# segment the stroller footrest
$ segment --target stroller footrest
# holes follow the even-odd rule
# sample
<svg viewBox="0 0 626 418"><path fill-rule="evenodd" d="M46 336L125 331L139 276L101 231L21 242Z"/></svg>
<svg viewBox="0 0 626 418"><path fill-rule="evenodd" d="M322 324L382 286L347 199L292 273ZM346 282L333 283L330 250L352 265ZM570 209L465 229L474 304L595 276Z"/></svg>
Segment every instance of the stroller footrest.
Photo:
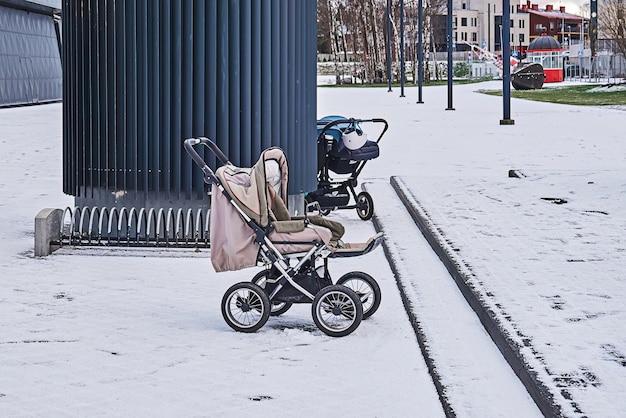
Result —
<svg viewBox="0 0 626 418"><path fill-rule="evenodd" d="M332 253L328 257L335 258L340 258L347 257L360 256L368 253L372 251L378 247L382 242L384 238L383 233L379 232L364 243L352 243L346 244L341 248L331 248Z"/></svg>

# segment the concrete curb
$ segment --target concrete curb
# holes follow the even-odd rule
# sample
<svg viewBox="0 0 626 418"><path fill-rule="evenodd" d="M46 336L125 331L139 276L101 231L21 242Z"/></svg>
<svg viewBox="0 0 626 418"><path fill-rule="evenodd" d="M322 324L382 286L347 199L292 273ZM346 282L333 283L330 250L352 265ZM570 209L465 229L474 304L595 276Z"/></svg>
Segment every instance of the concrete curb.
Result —
<svg viewBox="0 0 626 418"><path fill-rule="evenodd" d="M40 257L49 255L59 247L52 244L52 242L59 242L61 233L60 229L63 213L61 209L46 208L41 210L35 217L35 233L34 254L36 257Z"/></svg>
<svg viewBox="0 0 626 418"><path fill-rule="evenodd" d="M525 361L517 343L508 337L500 325L500 321L491 310L484 306L480 298L467 283L468 278L458 269L463 260L457 260L452 249L444 242L439 239L432 222L424 211L414 206L417 201L412 195L410 199L405 193L406 187L403 183L401 178L392 176L390 182L403 204L434 251L438 256L454 280L466 300L478 317L481 323L508 363L520 380L544 416L549 417L563 417L561 409L554 401L554 396L549 390L538 378L537 374L530 369Z"/></svg>

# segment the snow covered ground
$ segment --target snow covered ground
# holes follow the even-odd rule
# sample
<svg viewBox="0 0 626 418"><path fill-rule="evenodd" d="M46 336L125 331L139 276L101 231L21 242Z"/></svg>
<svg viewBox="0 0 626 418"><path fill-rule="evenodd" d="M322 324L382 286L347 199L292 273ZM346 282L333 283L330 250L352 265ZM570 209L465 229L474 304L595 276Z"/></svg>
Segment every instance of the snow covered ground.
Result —
<svg viewBox="0 0 626 418"><path fill-rule="evenodd" d="M297 305L277 320L272 318L261 331L252 335L233 332L222 319L219 300L232 283L251 279L256 270L215 274L206 253L190 251L145 251L61 250L46 258L33 258L33 224L35 215L44 207L64 208L73 202L61 192L61 104L0 110L0 331L0 417L84 417L88 416L205 417L267 416L290 417L298 412L311 417L344 416L407 416L418 410L429 416L443 416L442 408L408 320L382 249L370 254L367 259L335 260L330 267L335 276L361 268L379 279L384 298L380 310L348 338L330 338L318 331L311 317L310 305ZM361 241L374 233L374 227L345 213L351 239Z"/></svg>
<svg viewBox="0 0 626 418"><path fill-rule="evenodd" d="M399 97L399 88L390 93L330 89L321 91L318 107L330 113L351 114L361 117L384 117L391 123L387 141L381 142L381 157L364 170L364 177L387 179L397 175L434 224L484 302L501 319L507 333L522 347L524 358L552 393L566 416L621 416L626 407L622 394L626 388L626 293L624 286L626 267L626 171L626 146L623 141L626 116L623 108L616 109L567 106L513 99L511 106L513 126L498 125L503 115L502 99L474 93L479 88L500 88L501 81L476 85L455 86L453 96L454 111L447 111L447 87L423 88L425 105L415 105L416 89L407 89L404 98ZM510 169L517 170L527 177L508 178Z"/></svg>
<svg viewBox="0 0 626 418"><path fill-rule="evenodd" d="M364 270L378 279L384 298L380 310L347 338L329 338L315 328L308 305L297 306L253 335L234 333L222 320L218 301L233 282L251 279L254 271L214 274L206 254L183 251L143 251L63 250L43 259L33 258L33 218L41 208L72 206L72 199L61 192L61 104L0 110L0 345L0 416L294 416L443 416L441 404L401 302L395 281L382 249L360 258L333 260L331 271L336 277L349 270ZM459 349L471 352L482 341L476 334L477 326L453 303L460 298L449 288L437 301L427 280L452 280L436 269L432 253L423 244L388 187L391 175L402 179L458 254L460 264L471 274L477 290L502 319L509 333L527 348L525 359L551 391L566 416L620 417L626 406L622 393L626 390L625 259L626 195L624 111L512 100L511 111L515 126L501 126L502 98L474 93L478 88L499 89L501 81L454 87L454 111L446 111L447 87L424 87L424 104L416 104L417 88L407 87L403 98L385 88L318 89L318 115L339 114L361 118L383 117L391 126L381 143L381 157L368 163L360 178L371 191L389 242L406 261L402 278L413 296L417 313L431 339L431 351L456 416L535 416L539 414L513 374L502 368L502 358L477 365L456 356ZM373 224L360 221L351 210L331 214L346 225L347 241L361 241L374 233ZM517 169L527 177L508 178L509 169ZM455 324L453 333L430 324ZM489 392L493 388L490 399L472 394Z"/></svg>

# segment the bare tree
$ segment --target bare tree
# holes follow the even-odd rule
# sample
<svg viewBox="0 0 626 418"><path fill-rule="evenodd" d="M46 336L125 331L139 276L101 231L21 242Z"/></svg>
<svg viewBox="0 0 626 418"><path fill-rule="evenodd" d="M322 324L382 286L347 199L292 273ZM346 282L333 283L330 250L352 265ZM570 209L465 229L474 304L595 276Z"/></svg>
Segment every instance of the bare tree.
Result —
<svg viewBox="0 0 626 418"><path fill-rule="evenodd" d="M602 37L613 40L615 49L617 53L626 56L626 9L623 0L604 0L599 10L599 31Z"/></svg>
<svg viewBox="0 0 626 418"><path fill-rule="evenodd" d="M350 52L353 73L368 81L382 81L387 67L386 49L387 45L387 25L386 0L318 0L318 51L332 54L336 63L342 59L347 62ZM441 31L445 32L445 19L440 19L445 12L446 0L423 0L424 35L424 48L423 55L427 60L431 52L435 52L440 41ZM391 45L393 68L399 68L400 42L400 0L391 0ZM416 45L417 15L417 0L405 0L405 39L408 39L411 45ZM414 47L408 60L416 60L417 52ZM425 79L429 79L428 65L426 65ZM444 28L440 27L443 20Z"/></svg>
<svg viewBox="0 0 626 418"><path fill-rule="evenodd" d="M318 53L327 54L331 54L331 34L332 32L330 26L330 14L328 6L328 0L317 0L317 49Z"/></svg>

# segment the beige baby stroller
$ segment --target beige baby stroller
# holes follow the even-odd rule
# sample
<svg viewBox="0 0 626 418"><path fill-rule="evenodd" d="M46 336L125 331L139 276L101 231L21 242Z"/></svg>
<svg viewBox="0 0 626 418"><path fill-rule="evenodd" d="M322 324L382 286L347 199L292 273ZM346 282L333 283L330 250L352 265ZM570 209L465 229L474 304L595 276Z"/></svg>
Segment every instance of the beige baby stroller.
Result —
<svg viewBox="0 0 626 418"><path fill-rule="evenodd" d="M243 332L255 332L265 324L269 317L282 314L294 303L312 303L312 317L319 329L329 336L345 336L354 331L363 319L373 315L380 303L380 289L374 278L363 272L351 272L344 275L334 285L328 271L328 259L364 255L375 249L382 241L382 234L377 234L363 244L344 244L339 239L341 234L331 222L310 217L293 218L286 215L284 205L287 195L288 169L286 155L277 147L263 151L257 163L251 169L233 166L215 143L206 138L191 138L184 141L184 148L203 172L205 182L212 185L210 225L211 260L216 272L238 270L262 264L266 267L249 282L240 282L230 287L223 297L221 307L224 319L232 329ZM214 172L193 147L197 145L204 145L214 153L223 165ZM269 167L273 168L268 179Z"/></svg>

